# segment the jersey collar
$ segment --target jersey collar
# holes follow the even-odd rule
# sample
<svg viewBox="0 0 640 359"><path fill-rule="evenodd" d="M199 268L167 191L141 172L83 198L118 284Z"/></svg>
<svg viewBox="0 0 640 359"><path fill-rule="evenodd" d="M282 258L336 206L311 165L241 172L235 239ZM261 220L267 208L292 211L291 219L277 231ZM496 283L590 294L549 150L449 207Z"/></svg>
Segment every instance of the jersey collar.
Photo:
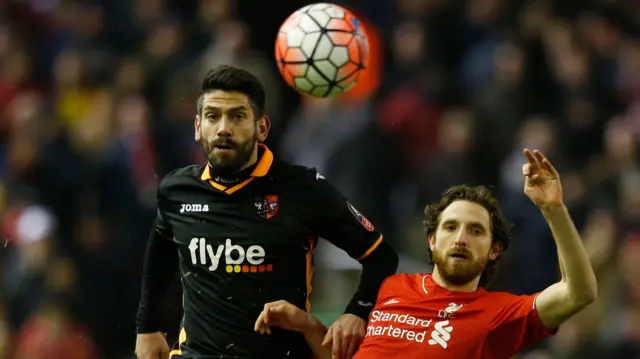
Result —
<svg viewBox="0 0 640 359"><path fill-rule="evenodd" d="M424 274L421 279L421 283L420 284L423 291L427 295L433 295L444 296L464 293L466 292L461 292L449 290L437 284L434 280L432 274ZM475 292L470 292L468 293L482 294L486 292L486 291L483 287L479 287Z"/></svg>
<svg viewBox="0 0 640 359"><path fill-rule="evenodd" d="M264 177L268 172L273 164L274 158L273 154L265 144L258 144L259 150L262 154L255 168L247 179L233 186L229 187L225 186L214 181L212 179L210 168L208 164L205 167L201 176L201 180L206 181L214 188L227 194L231 194L241 189L247 185L257 177Z"/></svg>

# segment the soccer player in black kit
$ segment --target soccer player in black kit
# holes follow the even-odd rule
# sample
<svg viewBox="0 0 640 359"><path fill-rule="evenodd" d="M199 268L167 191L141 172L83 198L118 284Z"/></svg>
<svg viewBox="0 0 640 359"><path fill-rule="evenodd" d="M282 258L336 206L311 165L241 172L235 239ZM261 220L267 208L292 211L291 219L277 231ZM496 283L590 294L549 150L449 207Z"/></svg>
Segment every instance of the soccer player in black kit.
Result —
<svg viewBox="0 0 640 359"><path fill-rule="evenodd" d="M195 121L195 139L202 144L208 160L206 165L195 165L173 171L162 180L157 193L158 210L155 226L151 233L145 257L142 289L137 318L136 353L139 359L178 358L269 358L310 359L313 353L300 333L282 330L265 335L254 332L254 323L266 303L283 299L305 310L309 310L310 285L313 268L313 252L319 237L325 238L360 262L363 268L360 283L344 313L331 327L324 344L333 348L334 358L347 359L354 353L365 332L366 322L383 280L397 270L397 255L370 222L314 169L280 162L263 143L268 134L270 123L264 114L265 92L260 82L249 72L229 66L221 66L209 71L203 81ZM184 312L178 345L171 353L158 324L162 311L160 301L170 284L168 279L179 269L181 274Z"/></svg>

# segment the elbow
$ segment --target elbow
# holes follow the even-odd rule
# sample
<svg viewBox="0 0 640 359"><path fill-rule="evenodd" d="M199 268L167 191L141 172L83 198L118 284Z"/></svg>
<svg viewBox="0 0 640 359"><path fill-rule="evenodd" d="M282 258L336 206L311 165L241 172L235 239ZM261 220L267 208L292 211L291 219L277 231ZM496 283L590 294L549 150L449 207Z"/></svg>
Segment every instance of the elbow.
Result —
<svg viewBox="0 0 640 359"><path fill-rule="evenodd" d="M580 309L584 308L590 305L597 300L598 294L597 284L594 278L592 283L586 286L580 292L573 296L573 301L576 307Z"/></svg>
<svg viewBox="0 0 640 359"><path fill-rule="evenodd" d="M391 275L396 273L399 265L399 257L397 253L389 246L389 253L387 254L388 258L388 275Z"/></svg>
<svg viewBox="0 0 640 359"><path fill-rule="evenodd" d="M598 287L597 280L595 275L596 274L592 272L591 278L588 282L587 290L585 290L585 292L583 296L584 300L587 304L588 305L592 303L597 300L598 294Z"/></svg>
<svg viewBox="0 0 640 359"><path fill-rule="evenodd" d="M597 300L598 294L597 285L594 281L594 283L590 289L583 295L583 301L585 306L587 306L591 304Z"/></svg>
<svg viewBox="0 0 640 359"><path fill-rule="evenodd" d="M399 263L399 259L398 255L389 244L383 241L371 254L361 261L361 263L364 269L371 273L376 273L382 277L386 278L388 276L396 273Z"/></svg>

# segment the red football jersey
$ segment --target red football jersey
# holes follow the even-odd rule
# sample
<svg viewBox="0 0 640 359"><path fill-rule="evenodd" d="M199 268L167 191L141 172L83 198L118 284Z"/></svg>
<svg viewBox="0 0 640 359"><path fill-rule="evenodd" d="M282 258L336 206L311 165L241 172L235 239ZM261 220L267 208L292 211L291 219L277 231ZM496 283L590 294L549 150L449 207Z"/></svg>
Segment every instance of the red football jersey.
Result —
<svg viewBox="0 0 640 359"><path fill-rule="evenodd" d="M541 322L534 305L536 294L529 296L518 296L502 292L488 292L481 288L474 292L462 292L450 291L436 284L430 274L399 274L389 277L383 284L374 309L370 315L366 335L354 359L404 359L421 358L438 359L442 358L489 359L508 359L527 346L554 334L557 330L548 330Z"/></svg>

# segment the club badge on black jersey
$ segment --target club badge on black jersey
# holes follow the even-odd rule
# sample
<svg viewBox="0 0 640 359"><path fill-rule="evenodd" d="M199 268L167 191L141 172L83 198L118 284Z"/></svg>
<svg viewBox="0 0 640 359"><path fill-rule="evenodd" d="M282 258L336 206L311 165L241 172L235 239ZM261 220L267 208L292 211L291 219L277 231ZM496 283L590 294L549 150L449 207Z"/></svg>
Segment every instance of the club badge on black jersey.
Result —
<svg viewBox="0 0 640 359"><path fill-rule="evenodd" d="M278 213L279 209L278 196L276 195L266 195L262 197L256 197L254 203L258 216L267 220L271 219Z"/></svg>

